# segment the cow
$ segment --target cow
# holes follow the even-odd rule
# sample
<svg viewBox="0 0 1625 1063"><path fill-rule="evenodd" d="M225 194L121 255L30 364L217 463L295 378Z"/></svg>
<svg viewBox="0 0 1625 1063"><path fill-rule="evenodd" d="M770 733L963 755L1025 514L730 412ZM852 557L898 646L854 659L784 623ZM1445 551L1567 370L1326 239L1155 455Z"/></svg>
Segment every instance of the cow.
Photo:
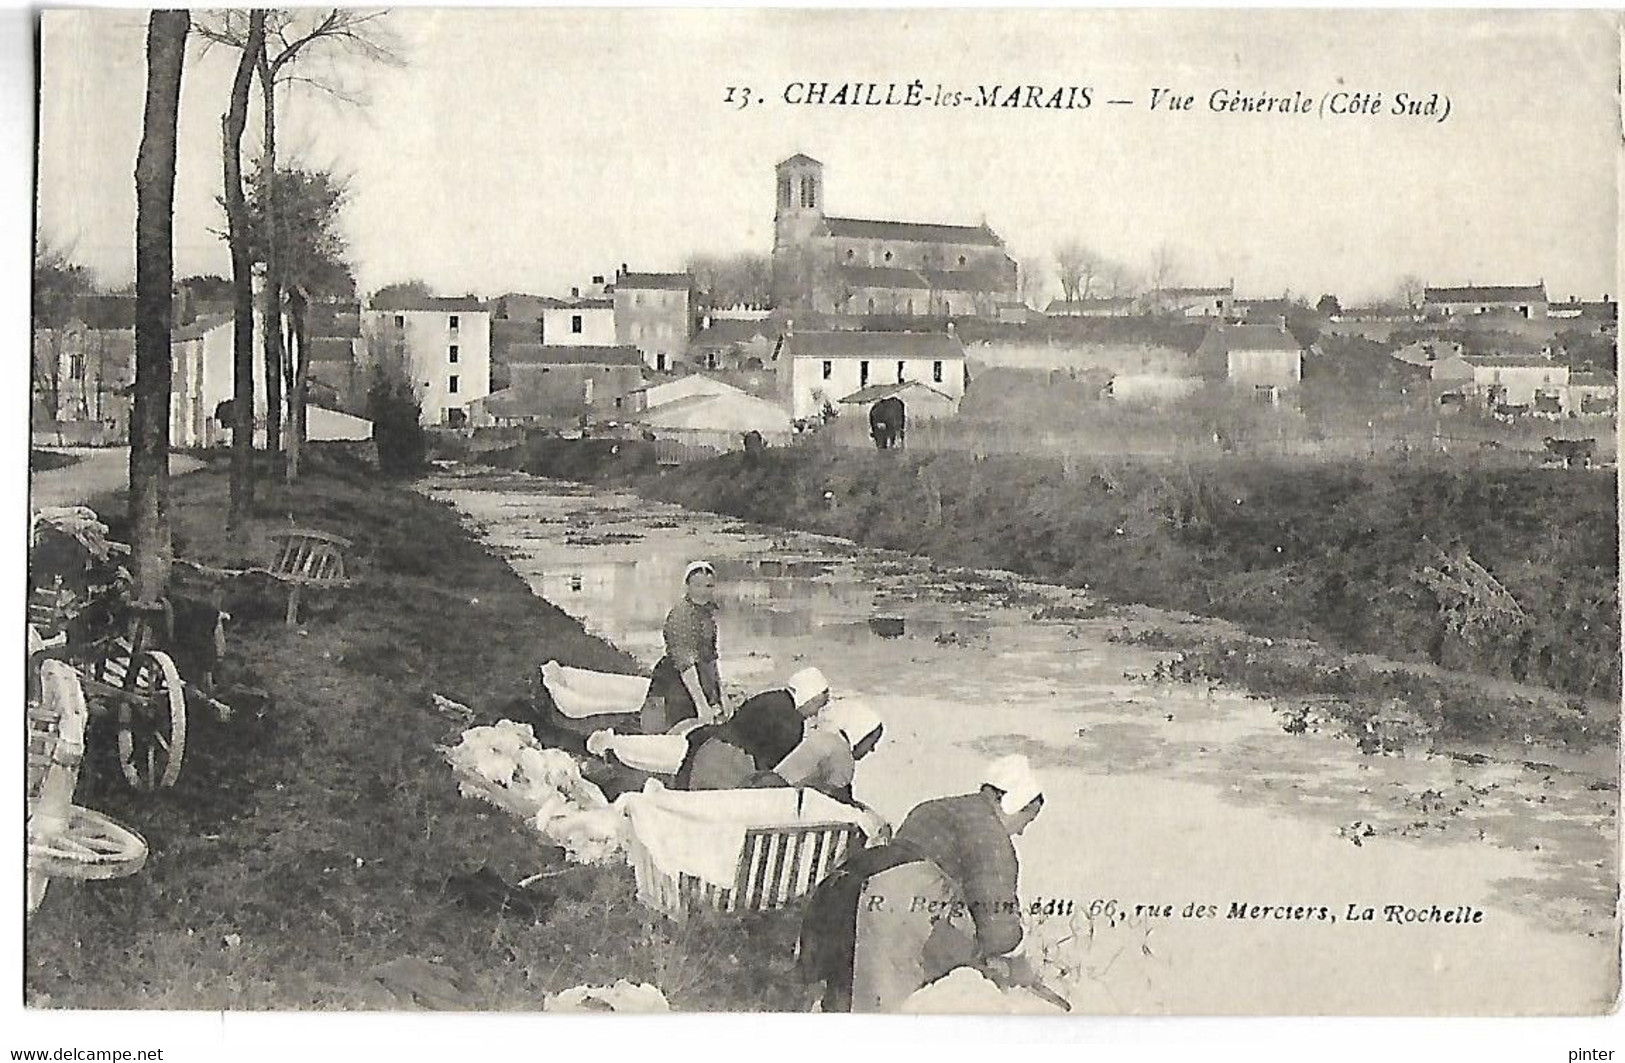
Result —
<svg viewBox="0 0 1625 1063"><path fill-rule="evenodd" d="M904 444L906 425L906 409L902 400L893 395L874 402L869 413L870 432L877 449L901 448Z"/></svg>

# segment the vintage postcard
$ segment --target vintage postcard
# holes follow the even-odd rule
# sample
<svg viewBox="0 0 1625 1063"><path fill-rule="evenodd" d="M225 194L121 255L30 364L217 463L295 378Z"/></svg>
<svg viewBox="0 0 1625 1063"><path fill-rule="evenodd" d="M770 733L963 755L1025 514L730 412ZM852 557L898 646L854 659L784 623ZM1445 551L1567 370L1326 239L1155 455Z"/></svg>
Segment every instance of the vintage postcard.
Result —
<svg viewBox="0 0 1625 1063"><path fill-rule="evenodd" d="M41 12L32 326L25 1003L29 1010L855 1012L1017 1015L1603 1015L1618 997L1620 635L1617 461L1621 19L1603 11L301 9Z"/></svg>

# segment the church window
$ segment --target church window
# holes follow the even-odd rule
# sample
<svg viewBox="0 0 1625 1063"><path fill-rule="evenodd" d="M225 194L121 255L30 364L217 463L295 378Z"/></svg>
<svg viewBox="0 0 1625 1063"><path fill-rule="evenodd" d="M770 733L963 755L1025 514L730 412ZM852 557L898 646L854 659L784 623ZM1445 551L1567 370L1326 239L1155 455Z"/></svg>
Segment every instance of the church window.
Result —
<svg viewBox="0 0 1625 1063"><path fill-rule="evenodd" d="M792 204L792 188L790 176L784 175L779 178L779 202L781 207L789 208Z"/></svg>

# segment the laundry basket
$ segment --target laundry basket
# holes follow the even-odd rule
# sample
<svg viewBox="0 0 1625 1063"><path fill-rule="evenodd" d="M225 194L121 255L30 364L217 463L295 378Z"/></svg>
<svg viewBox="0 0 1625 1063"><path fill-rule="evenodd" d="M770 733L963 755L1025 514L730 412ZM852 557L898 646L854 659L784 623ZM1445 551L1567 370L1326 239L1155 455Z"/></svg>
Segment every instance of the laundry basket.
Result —
<svg viewBox="0 0 1625 1063"><path fill-rule="evenodd" d="M678 919L699 907L721 911L768 911L782 908L810 891L839 866L849 851L866 843L860 812L813 790L788 788L675 792L654 785L641 794L628 796L626 807L631 826L628 847L641 903Z"/></svg>

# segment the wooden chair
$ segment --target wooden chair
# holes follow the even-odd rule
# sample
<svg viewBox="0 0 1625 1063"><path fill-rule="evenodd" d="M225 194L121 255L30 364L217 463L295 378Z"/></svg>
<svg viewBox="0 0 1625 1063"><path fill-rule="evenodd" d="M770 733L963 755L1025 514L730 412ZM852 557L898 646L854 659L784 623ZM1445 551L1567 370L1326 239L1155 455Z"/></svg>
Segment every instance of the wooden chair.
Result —
<svg viewBox="0 0 1625 1063"><path fill-rule="evenodd" d="M341 537L311 530L293 529L276 533L271 537L278 545L277 553L267 570L273 578L290 585L285 623L291 627L297 626L299 605L302 593L306 587L350 587L354 582L347 576L345 552L351 545L350 541Z"/></svg>

